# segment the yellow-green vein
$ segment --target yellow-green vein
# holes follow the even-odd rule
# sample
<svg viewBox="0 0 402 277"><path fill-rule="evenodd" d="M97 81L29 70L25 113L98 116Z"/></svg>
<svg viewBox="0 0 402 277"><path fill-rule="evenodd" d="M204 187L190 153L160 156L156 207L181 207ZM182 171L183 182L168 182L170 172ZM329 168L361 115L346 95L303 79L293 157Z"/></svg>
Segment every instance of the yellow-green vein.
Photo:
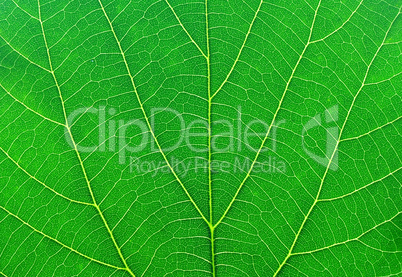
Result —
<svg viewBox="0 0 402 277"><path fill-rule="evenodd" d="M12 0L13 3L21 10L29 16L34 19L38 20L40 19L36 17L31 14L18 5L19 4L14 1L16 0Z"/></svg>
<svg viewBox="0 0 402 277"><path fill-rule="evenodd" d="M18 99L7 90L6 89L3 85L0 84L0 87L11 97L17 102L23 106L28 110L34 113L44 119L50 122L54 123L63 127L66 127L66 125L57 121L51 119L46 117L38 112L29 107L24 103Z"/></svg>
<svg viewBox="0 0 402 277"><path fill-rule="evenodd" d="M341 25L341 26L336 29L324 37L323 38L312 41L311 42L310 44L316 43L317 42L322 41L331 36L337 32L345 26L350 20L360 7L362 5L363 1L364 0L361 0L361 1L356 8L351 14Z"/></svg>
<svg viewBox="0 0 402 277"><path fill-rule="evenodd" d="M8 158L10 160L21 170L30 178L34 180L45 187L47 189L51 191L55 194L71 202L79 204L88 205L93 206L93 204L72 199L63 195L47 185L43 182L38 179L34 176L29 173L28 171L18 164L18 162L13 159L2 147L0 147L0 151L4 153Z"/></svg>
<svg viewBox="0 0 402 277"><path fill-rule="evenodd" d="M236 65L237 64L242 53L247 41L250 34L255 21L263 3L263 1L261 0L256 12L254 16L247 32L244 40L237 56L229 72L226 77L222 83L218 88L212 95L211 98L214 98L223 87L226 83L231 75Z"/></svg>
<svg viewBox="0 0 402 277"><path fill-rule="evenodd" d="M341 142L346 141L354 140L368 135L385 127L394 123L402 118L402 116L400 116L393 120L372 130L371 130L366 133L353 137L342 139Z"/></svg>
<svg viewBox="0 0 402 277"><path fill-rule="evenodd" d="M204 58L209 59L209 56L206 55L195 41L193 38L184 26L180 19L173 8L168 0L165 0L165 1L169 7L180 25L189 38L199 51L204 57Z"/></svg>
<svg viewBox="0 0 402 277"><path fill-rule="evenodd" d="M318 199L318 202L325 202L332 201L344 198L364 189L371 186L372 185L382 181L393 175L402 169L402 167L391 172L384 176L379 179L373 181L353 191L340 196L334 197L332 198Z"/></svg>
<svg viewBox="0 0 402 277"><path fill-rule="evenodd" d="M391 23L388 29L385 34L384 38L373 57L368 66L366 71L361 85L354 97L343 124L340 130L337 142L329 160L325 171L320 183L318 191L313 203L305 216L289 250L287 255L279 266L277 270L274 275L276 277L286 263L288 259L292 256L292 252L300 235L300 234L304 227L306 222L314 208L319 201L319 199L323 185L325 179L329 170L330 166L339 146L343 132L354 104L358 96L365 85L366 80L371 66L378 54L383 45L392 26L398 17L399 13L398 14Z"/></svg>
<svg viewBox="0 0 402 277"><path fill-rule="evenodd" d="M398 213L389 219L367 230L358 236L349 240L336 243L335 243L331 245L309 251L292 253L291 256L301 255L310 254L328 249L332 248L333 247L345 244L353 241L357 241L361 242L360 239L360 238L379 227L380 226L389 222L390 222L400 214L402 213L402 212L398 212Z"/></svg>
<svg viewBox="0 0 402 277"><path fill-rule="evenodd" d="M73 252L83 257L99 264L107 266L116 269L121 270L125 270L125 268L120 267L110 264L101 261L88 256L76 250L71 247L66 245L54 238L48 235L37 229L16 215L10 212L6 209L4 207L0 206L1 209L11 216L15 218L35 232L38 233L52 241Z"/></svg>
<svg viewBox="0 0 402 277"><path fill-rule="evenodd" d="M133 75L128 65L127 59L115 32L112 24L101 1L102 0L98 0L104 15L110 27L112 33L115 39L120 51L128 74L130 78L131 84L137 100L140 107L148 128L150 131L151 135L157 146L159 151L170 170L184 191L187 196L190 200L200 215L203 220L209 225L209 222L204 215L180 179L176 173L173 168L162 149L156 136L153 130L138 93L136 85L135 86Z"/></svg>
<svg viewBox="0 0 402 277"><path fill-rule="evenodd" d="M26 60L33 65L34 65L44 70L45 71L50 73L50 70L38 64L31 60L16 49L6 40L0 35L0 38L4 40L4 41L11 49L17 53Z"/></svg>
<svg viewBox="0 0 402 277"><path fill-rule="evenodd" d="M208 95L208 117L207 115L208 121L208 179L209 201L209 224L211 244L211 258L212 276L216 276L215 261L215 253L214 236L213 218L213 214L212 183L212 170L211 166L212 160L212 151L211 147L212 131L212 124L211 120L212 108L211 85L211 75L210 52L209 24L208 11L208 0L205 0L206 39L207 47L207 79L208 85L207 83Z"/></svg>
<svg viewBox="0 0 402 277"><path fill-rule="evenodd" d="M270 134L271 130L275 123L276 118L280 110L287 91L300 62L303 58L304 54L310 43L311 38L315 22L317 13L321 2L321 0L320 1L317 8L315 12L307 43L306 44L295 65L287 82L283 93L271 122L264 138L258 150L256 155L251 164L250 168L235 194L224 213L219 220L214 226L218 226L222 221L229 211L246 181L250 177L251 173L264 145Z"/></svg>
<svg viewBox="0 0 402 277"><path fill-rule="evenodd" d="M42 19L41 14L41 9L40 0L38 0L39 20L47 53L48 58L52 76L58 91L62 107L63 113L65 120L66 129L73 145L74 146L74 150L79 161L80 166L89 190L91 197L94 206L101 218L117 251L119 256L123 263L125 267L125 269L130 275L135 276L129 267L122 253L120 248L117 243L111 230L99 206L96 201L88 176L76 144L70 128L66 112L64 101L62 94L61 89L57 80L53 67L50 54L50 49L48 45L45 33Z"/></svg>

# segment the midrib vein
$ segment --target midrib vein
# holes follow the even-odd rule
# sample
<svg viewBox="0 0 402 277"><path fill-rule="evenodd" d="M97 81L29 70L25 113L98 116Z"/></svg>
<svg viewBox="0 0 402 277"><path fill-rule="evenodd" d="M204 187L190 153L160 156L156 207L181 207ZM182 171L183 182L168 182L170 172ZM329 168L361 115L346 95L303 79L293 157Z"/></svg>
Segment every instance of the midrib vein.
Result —
<svg viewBox="0 0 402 277"><path fill-rule="evenodd" d="M137 100L140 107L150 133L158 148L158 149L171 172L180 185L192 204L193 204L195 208L200 215L203 220L209 225L209 222L204 215L178 176L174 170L162 149L156 136L153 130L145 110L143 106L143 103L140 98L137 90L137 86L135 84L133 75L130 69L126 58L125 53L122 48L119 40L114 30L113 24L108 16L104 7L101 0L98 0L104 15L110 27L112 33L118 46L120 52L128 74Z"/></svg>
<svg viewBox="0 0 402 277"><path fill-rule="evenodd" d="M292 255L293 250L300 235L300 234L304 227L306 222L314 208L319 201L319 199L325 179L329 170L330 166L340 144L343 132L349 117L352 109L358 96L365 85L366 80L371 66L377 56L385 41L391 28L398 17L400 13L398 13L391 23L388 29L385 34L384 38L374 55L369 64L366 71L360 87L356 93L349 108L343 124L340 130L337 142L332 153L325 171L321 180L319 188L315 199L304 219L296 235L287 255L276 271L273 276L277 276L287 261Z"/></svg>
<svg viewBox="0 0 402 277"><path fill-rule="evenodd" d="M235 194L224 213L215 225L215 227L219 225L225 217L231 208L242 188L245 183L250 176L256 162L257 161L263 147L264 147L265 143L269 136L272 128L275 122L277 116L281 108L290 84L299 65L310 43L317 13L321 2L321 0L320 1L316 10L314 16L307 43L306 44L296 63L286 84L285 88L274 115L266 134L258 150L256 155L251 164L250 168Z"/></svg>
<svg viewBox="0 0 402 277"><path fill-rule="evenodd" d="M208 7L208 0L205 0L205 9L206 31L207 55L207 79L208 85L207 83L208 95L208 179L209 201L209 223L208 225L210 230L211 254L211 258L212 276L214 277L216 276L215 253L214 237L213 214L213 210L212 187L212 170L211 166L212 160L212 151L211 147L212 133L212 124L211 120L212 108L211 83L211 74L210 51L209 24Z"/></svg>
<svg viewBox="0 0 402 277"><path fill-rule="evenodd" d="M213 210L212 187L212 170L211 166L212 160L212 151L211 147L212 133L212 122L211 118L212 110L212 101L213 99L225 84L231 75L241 55L247 41L252 28L259 12L261 8L263 1L261 0L259 5L250 25L238 54L233 64L226 77L222 83L216 91L212 95L211 88L211 73L210 50L209 23L208 12L208 0L205 0L206 28L206 32L207 54L206 58L207 60L207 70L208 92L208 178L209 200L209 212L210 216L208 224L210 230L211 242L211 256L212 276L216 277L215 247L214 243L215 239L214 232L218 224L214 225L213 216Z"/></svg>
<svg viewBox="0 0 402 277"><path fill-rule="evenodd" d="M60 86L56 77L51 59L50 52L47 41L45 33L42 19L41 14L41 9L40 0L38 0L39 21L40 23L44 41L49 62L50 70L51 73L59 94L65 121L65 127L73 144L75 152L80 164L81 169L88 187L91 197L94 206L102 220L102 221L105 226L116 249L120 258L125 266L125 269L130 275L135 276L129 267L122 253L120 248L117 243L113 234L99 206L96 201L88 176L79 152L77 148L77 145L72 134L71 129L69 125L68 118L66 112L65 105Z"/></svg>

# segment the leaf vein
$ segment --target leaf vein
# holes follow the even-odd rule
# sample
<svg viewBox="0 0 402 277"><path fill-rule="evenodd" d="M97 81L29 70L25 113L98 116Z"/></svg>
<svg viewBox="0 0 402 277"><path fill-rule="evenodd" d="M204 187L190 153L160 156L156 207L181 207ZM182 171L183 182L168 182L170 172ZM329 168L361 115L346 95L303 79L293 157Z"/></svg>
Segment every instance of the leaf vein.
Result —
<svg viewBox="0 0 402 277"><path fill-rule="evenodd" d="M315 13L307 43L306 44L295 65L289 78L287 82L283 93L277 108L270 125L264 138L260 146L247 174L239 186L235 194L224 213L215 226L218 226L222 221L229 211L242 188L246 181L250 176L251 173L265 143L269 136L271 130L275 122L277 116L281 108L287 91L297 69L300 62L303 57L306 50L309 45L318 9L320 5L321 1L319 3Z"/></svg>
<svg viewBox="0 0 402 277"><path fill-rule="evenodd" d="M69 250L83 257L99 264L100 264L113 268L120 270L125 270L127 269L123 268L110 264L101 261L93 258L84 254L73 248L67 245L48 235L37 229L31 225L27 222L26 222L18 216L12 213L6 209L2 206L0 206L0 208L4 211L9 215L20 221L23 225L25 225L31 229L35 232L38 233L52 241Z"/></svg>
<svg viewBox="0 0 402 277"><path fill-rule="evenodd" d="M256 11L251 23L247 32L244 40L237 56L229 72L226 77L222 83L218 88L212 95L211 98L214 98L222 88L225 84L231 75L236 65L237 64L242 53L252 29L257 18L257 16L261 8L263 1L264 0L261 0L259 5Z"/></svg>
<svg viewBox="0 0 402 277"><path fill-rule="evenodd" d="M358 96L363 88L371 66L378 54L384 43L391 28L398 17L399 12L391 23L388 29L385 34L384 38L381 44L374 55L369 64L366 71L361 85L354 97L347 114L342 127L339 133L338 139L333 152L330 158L327 166L323 176L321 180L319 188L315 199L303 221L299 229L289 250L288 254L278 268L274 275L274 277L278 274L291 256L293 250L300 235L300 234L304 227L306 222L314 208L318 202L321 192L325 178L327 175L328 171L339 145L345 127L349 117L351 111Z"/></svg>
<svg viewBox="0 0 402 277"><path fill-rule="evenodd" d="M50 49L48 45L41 16L41 7L40 0L38 0L39 18L40 23L43 37L45 43L47 54L52 75L59 94L60 99L65 120L66 129L71 140L83 174L94 205L102 220L104 225L105 226L116 249L120 258L125 266L125 269L130 275L135 276L129 267L122 253L120 248L117 243L111 230L99 206L96 201L89 179L85 168L73 136L69 124L66 112L64 101L61 90L61 88L56 77L53 67L50 54Z"/></svg>
<svg viewBox="0 0 402 277"><path fill-rule="evenodd" d="M148 117L146 113L142 102L139 96L136 85L135 86L133 75L128 65L126 57L119 40L117 36L113 26L102 4L101 0L97 0L101 6L104 15L110 27L116 42L118 46L121 53L122 58L130 78L131 84L137 100L140 107L148 128L150 131L152 137L157 145L158 149L169 168L172 173L178 182L181 186L187 196L193 204L196 209L203 219L204 221L208 223L208 221L205 217L196 203L176 173L173 168L162 149L156 136L152 128Z"/></svg>

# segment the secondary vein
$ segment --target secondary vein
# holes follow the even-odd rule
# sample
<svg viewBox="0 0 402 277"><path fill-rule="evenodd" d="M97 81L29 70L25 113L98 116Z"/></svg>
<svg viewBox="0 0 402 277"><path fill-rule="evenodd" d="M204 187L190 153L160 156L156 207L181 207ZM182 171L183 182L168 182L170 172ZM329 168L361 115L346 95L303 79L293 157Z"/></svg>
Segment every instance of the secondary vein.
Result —
<svg viewBox="0 0 402 277"><path fill-rule="evenodd" d="M358 236L354 238L344 241L336 243L320 248L308 251L292 253L291 256L301 255L310 254L328 249L354 241L357 241L365 244L359 239L370 232L387 223L390 222L402 213L402 212L398 212L397 214L393 216L389 219L382 222L367 230Z"/></svg>
<svg viewBox="0 0 402 277"><path fill-rule="evenodd" d="M26 60L33 65L37 66L39 68L43 69L45 71L50 73L50 70L31 60L26 56L24 55L12 46L10 42L9 42L4 38L0 35L0 38L4 40L4 41L11 49L17 53Z"/></svg>
<svg viewBox="0 0 402 277"><path fill-rule="evenodd" d="M206 56L205 54L200 47L195 41L188 31L187 30L182 23L180 19L173 8L168 0L165 0L165 1L171 10L177 20L184 31L192 42L203 56L204 58L209 59L209 52Z"/></svg>
<svg viewBox="0 0 402 277"><path fill-rule="evenodd" d="M203 220L208 224L209 222L204 215L180 179L176 173L173 168L162 149L156 136L153 130L147 115L143 106L143 103L140 98L135 84L133 75L128 65L127 59L115 32L112 23L109 18L105 10L101 0L98 0L99 4L100 4L105 17L109 24L111 30L121 53L123 61L125 65L128 74L130 78L131 84L137 100L139 104L148 128L150 131L151 135L157 146L159 151L170 170L184 191L187 196L190 200L200 215Z"/></svg>
<svg viewBox="0 0 402 277"><path fill-rule="evenodd" d="M253 18L249 28L247 32L244 40L237 56L229 72L224 80L217 90L213 93L211 97L214 98L223 87L226 83L231 75L236 65L237 64L242 53L252 29L257 18L257 16L260 10L263 3L263 0L261 0L256 12Z"/></svg>
<svg viewBox="0 0 402 277"><path fill-rule="evenodd" d="M32 112L46 120L53 123L63 127L65 127L65 124L59 122L45 116L36 111L29 107L24 103L20 100L18 99L12 94L0 83L0 87L11 97L17 102L21 104L23 106L28 110Z"/></svg>
<svg viewBox="0 0 402 277"><path fill-rule="evenodd" d="M1 147L0 146L0 151L4 153L7 157L10 160L21 170L30 178L34 180L45 187L47 189L51 191L55 194L71 202L79 204L93 206L93 203L89 203L76 200L70 198L56 191L52 188L47 185L43 182L41 181L31 174L25 169L16 161Z"/></svg>
<svg viewBox="0 0 402 277"><path fill-rule="evenodd" d="M322 190L323 184L329 170L330 166L339 146L339 144L341 141L342 135L352 109L358 96L365 85L366 80L371 66L378 54L383 45L392 26L398 17L399 12L391 23L386 33L383 40L377 50L369 64L366 71L361 85L353 99L350 107L347 114L338 136L337 142L335 146L323 176L321 180L319 188L315 199L304 219L296 235L287 255L283 261L279 266L277 270L274 275L274 277L278 274L291 256L294 248L302 230L303 230L304 226L317 203L319 202L319 198Z"/></svg>
<svg viewBox="0 0 402 277"><path fill-rule="evenodd" d="M101 261L88 256L71 247L66 245L54 238L48 235L37 229L28 223L26 222L18 216L12 213L3 207L1 205L0 208L4 211L9 215L15 218L35 232L38 233L52 241L69 250L83 257L99 264L100 264L116 269L121 270L125 270L125 268L123 268L110 264Z"/></svg>
<svg viewBox="0 0 402 277"><path fill-rule="evenodd" d="M290 76L286 84L285 88L274 115L266 134L262 142L252 163L249 170L246 175L228 206L224 213L219 220L214 226L218 226L222 221L229 211L246 181L250 177L251 173L264 145L270 134L271 130L274 125L277 116L281 108L287 91L297 69L310 43L311 38L314 25L318 9L320 5L321 1L320 1L316 10L310 31L309 35L308 40L294 67Z"/></svg>
<svg viewBox="0 0 402 277"><path fill-rule="evenodd" d="M38 0L39 20L45 44L50 67L52 76L58 91L62 107L63 113L65 120L66 129L73 145L74 146L74 150L79 161L80 166L89 190L93 204L106 228L122 262L124 263L125 269L130 275L135 276L129 267L122 253L120 248L117 243L113 234L96 200L85 168L79 152L75 141L71 131L67 117L64 100L62 95L61 88L56 77L51 59L50 53L50 49L48 45L45 33L42 19L41 14L41 9L40 0Z"/></svg>

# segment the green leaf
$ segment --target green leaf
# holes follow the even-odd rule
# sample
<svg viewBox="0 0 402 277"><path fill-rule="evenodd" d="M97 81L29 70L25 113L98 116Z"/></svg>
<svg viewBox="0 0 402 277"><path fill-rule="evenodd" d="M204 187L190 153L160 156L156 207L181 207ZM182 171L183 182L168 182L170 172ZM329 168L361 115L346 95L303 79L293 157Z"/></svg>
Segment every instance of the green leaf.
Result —
<svg viewBox="0 0 402 277"><path fill-rule="evenodd" d="M401 0L359 0L251 1L115 0L0 0L0 274L6 276L381 276L401 275L402 270L402 93L402 33Z"/></svg>

